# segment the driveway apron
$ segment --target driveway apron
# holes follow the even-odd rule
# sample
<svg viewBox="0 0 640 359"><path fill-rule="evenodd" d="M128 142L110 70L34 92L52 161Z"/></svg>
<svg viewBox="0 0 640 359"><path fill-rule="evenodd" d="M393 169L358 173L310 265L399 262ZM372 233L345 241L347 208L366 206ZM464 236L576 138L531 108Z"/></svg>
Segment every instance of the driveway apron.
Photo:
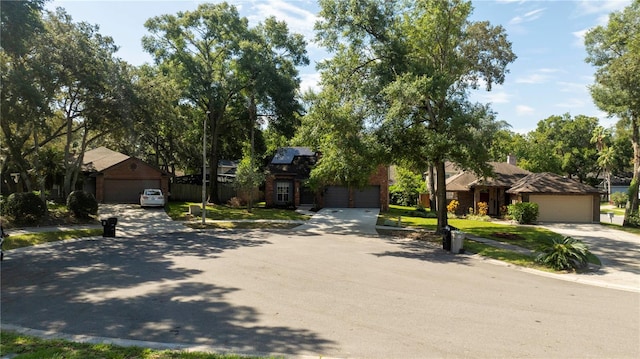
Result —
<svg viewBox="0 0 640 359"><path fill-rule="evenodd" d="M595 272L576 275L584 282L591 280L607 284L612 287L616 286L630 288L640 291L640 236L595 224L545 224L544 227L554 232L580 240L588 245L590 251L600 259L602 266Z"/></svg>
<svg viewBox="0 0 640 359"><path fill-rule="evenodd" d="M324 208L317 212L306 224L296 227L297 230L319 233L327 233L344 235L351 234L358 234L377 235L376 226L377 219L379 212L379 208Z"/></svg>
<svg viewBox="0 0 640 359"><path fill-rule="evenodd" d="M133 236L147 234L158 234L190 231L191 229L185 226L179 221L173 221L162 208L142 208L138 205L130 204L101 204L99 207L99 219L106 219L112 217L118 218L116 229L116 236L124 235L125 236Z"/></svg>

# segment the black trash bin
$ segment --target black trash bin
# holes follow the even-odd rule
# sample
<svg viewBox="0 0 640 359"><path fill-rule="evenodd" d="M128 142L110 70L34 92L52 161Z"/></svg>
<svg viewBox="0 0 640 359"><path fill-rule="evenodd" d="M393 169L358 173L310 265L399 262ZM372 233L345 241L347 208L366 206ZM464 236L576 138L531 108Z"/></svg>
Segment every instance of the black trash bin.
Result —
<svg viewBox="0 0 640 359"><path fill-rule="evenodd" d="M450 225L444 227L442 231L443 235L443 239L442 241L443 245L443 249L447 251L451 251L452 236L451 232L458 229Z"/></svg>
<svg viewBox="0 0 640 359"><path fill-rule="evenodd" d="M116 230L117 218L116 217L112 217L105 220L101 220L101 223L103 227L103 237L115 237Z"/></svg>

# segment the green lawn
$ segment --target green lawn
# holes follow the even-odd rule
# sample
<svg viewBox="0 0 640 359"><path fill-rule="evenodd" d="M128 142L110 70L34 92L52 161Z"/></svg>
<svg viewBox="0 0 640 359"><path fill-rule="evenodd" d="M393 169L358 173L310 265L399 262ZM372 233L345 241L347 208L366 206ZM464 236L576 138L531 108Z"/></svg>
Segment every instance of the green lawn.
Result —
<svg viewBox="0 0 640 359"><path fill-rule="evenodd" d="M11 235L5 238L3 248L6 250L35 245L50 242L65 240L84 237L98 236L102 235L103 231L102 229L76 229L74 230L70 230L50 232L41 232L18 235Z"/></svg>
<svg viewBox="0 0 640 359"><path fill-rule="evenodd" d="M542 245L550 243L554 237L559 238L562 236L546 229L533 226L519 226L498 222L451 218L447 220L449 224L465 232L485 238L492 239L497 241L516 245L533 250L537 249ZM437 218L425 218L426 215L432 217L436 214L427 214L417 211L411 207L405 207L392 205L388 212L381 213L378 224L382 224L387 220L397 223L398 217L401 216L401 225L404 227L413 227L421 229L435 230L437 226Z"/></svg>
<svg viewBox="0 0 640 359"><path fill-rule="evenodd" d="M224 359L257 358L259 357L242 356L231 354L216 354L197 352L187 352L168 350L155 350L138 347L124 347L108 344L94 344L76 343L63 340L47 340L3 330L0 334L1 338L0 356L4 357L10 354L18 354L17 358L25 359L46 358L63 358L67 359L122 358L151 359Z"/></svg>
<svg viewBox="0 0 640 359"><path fill-rule="evenodd" d="M447 223L465 232L476 236L514 245L536 251L545 245L551 243L553 238L563 238L560 234L534 226L522 226L492 221L487 221L453 218L449 218ZM437 220L434 213L416 211L414 207L406 207L391 205L389 211L381 213L377 224L382 224L388 220L396 224L400 216L402 227L431 230L435 231L437 226ZM548 269L535 263L534 257L476 242L472 240L465 240L464 249L484 256L518 265L546 270ZM598 264L599 260L594 256L590 262ZM439 236L434 237L436 241Z"/></svg>
<svg viewBox="0 0 640 359"><path fill-rule="evenodd" d="M234 208L224 205L219 205L209 204L207 207L206 216L208 219L221 220L239 220L243 219L264 220L308 220L309 216L300 214L292 210L257 207L252 208L252 212L248 212L246 208ZM169 202L166 208L168 215L175 220L187 220L192 219L189 214L189 205L197 205L201 207L201 203L189 202Z"/></svg>

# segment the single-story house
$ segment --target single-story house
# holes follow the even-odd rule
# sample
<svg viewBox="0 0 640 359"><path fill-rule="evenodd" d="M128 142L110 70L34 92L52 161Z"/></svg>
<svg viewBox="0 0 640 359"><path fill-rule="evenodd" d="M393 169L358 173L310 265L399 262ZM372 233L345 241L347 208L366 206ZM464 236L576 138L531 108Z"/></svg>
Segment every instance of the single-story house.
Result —
<svg viewBox="0 0 640 359"><path fill-rule="evenodd" d="M312 169L319 159L319 154L306 147L286 147L278 149L268 167L268 173L265 186L265 202L268 207L280 206L285 207L313 206L320 208L379 208L386 211L389 207L388 182L388 167L380 166L371 176L367 187L360 189L347 187L339 184L327 186L319 193L314 193L306 183L309 178Z"/></svg>
<svg viewBox="0 0 640 359"><path fill-rule="evenodd" d="M587 223L600 223L600 199L601 191L594 187L553 173L532 173L513 184L507 193L517 196L517 201L538 203L539 209L538 222Z"/></svg>
<svg viewBox="0 0 640 359"><path fill-rule="evenodd" d="M502 214L507 206L512 203L512 196L507 192L517 181L532 173L511 163L505 162L490 162L493 169L493 176L485 178L483 178L470 171L463 171L448 178L446 182L447 200L457 200L459 203L456 213L462 215L468 213L470 207L475 211L478 209L478 203L483 202L488 204L488 215L495 216Z"/></svg>
<svg viewBox="0 0 640 359"><path fill-rule="evenodd" d="M138 203L140 193L146 188L160 188L167 197L169 189L169 174L139 159L109 149L104 146L84 152L82 171L84 175L83 189L94 194L99 203Z"/></svg>

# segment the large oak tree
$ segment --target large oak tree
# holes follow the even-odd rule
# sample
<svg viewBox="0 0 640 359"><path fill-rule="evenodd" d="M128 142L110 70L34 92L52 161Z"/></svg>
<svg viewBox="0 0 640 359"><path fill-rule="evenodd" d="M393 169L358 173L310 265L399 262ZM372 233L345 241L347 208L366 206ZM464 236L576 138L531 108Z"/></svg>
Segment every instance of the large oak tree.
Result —
<svg viewBox="0 0 640 359"><path fill-rule="evenodd" d="M232 139L236 143L242 143L246 136L256 124L259 109L269 109L272 122L286 129L286 119L296 119L291 115L297 108L295 97L299 82L296 66L308 64L305 45L302 35L289 34L286 24L271 18L255 28L250 28L246 18L240 17L236 7L225 3L215 4L202 4L194 11L180 12L175 15L163 15L149 19L145 24L151 34L143 38L144 48L152 54L165 71L173 76L182 89L182 100L200 109L202 117L208 121L210 177L215 180L217 167L224 139ZM217 181L212 180L209 189L209 199L217 204Z"/></svg>
<svg viewBox="0 0 640 359"><path fill-rule="evenodd" d="M320 19L316 26L320 43L334 53L334 57L322 65L324 82L342 91L343 95L351 97L357 106L365 106L369 112L369 125L381 128L381 142L395 159L422 165L433 164L437 171L437 192L438 228L447 226L445 177L444 168L445 161L453 161L462 167L484 174L489 173L487 149L495 132L505 124L496 122L488 106L471 103L468 99L468 90L482 87L490 90L493 84L503 83L507 65L516 59L503 28L483 21L476 22L468 20L472 10L471 2L458 0L446 1L356 1L320 0Z"/></svg>

